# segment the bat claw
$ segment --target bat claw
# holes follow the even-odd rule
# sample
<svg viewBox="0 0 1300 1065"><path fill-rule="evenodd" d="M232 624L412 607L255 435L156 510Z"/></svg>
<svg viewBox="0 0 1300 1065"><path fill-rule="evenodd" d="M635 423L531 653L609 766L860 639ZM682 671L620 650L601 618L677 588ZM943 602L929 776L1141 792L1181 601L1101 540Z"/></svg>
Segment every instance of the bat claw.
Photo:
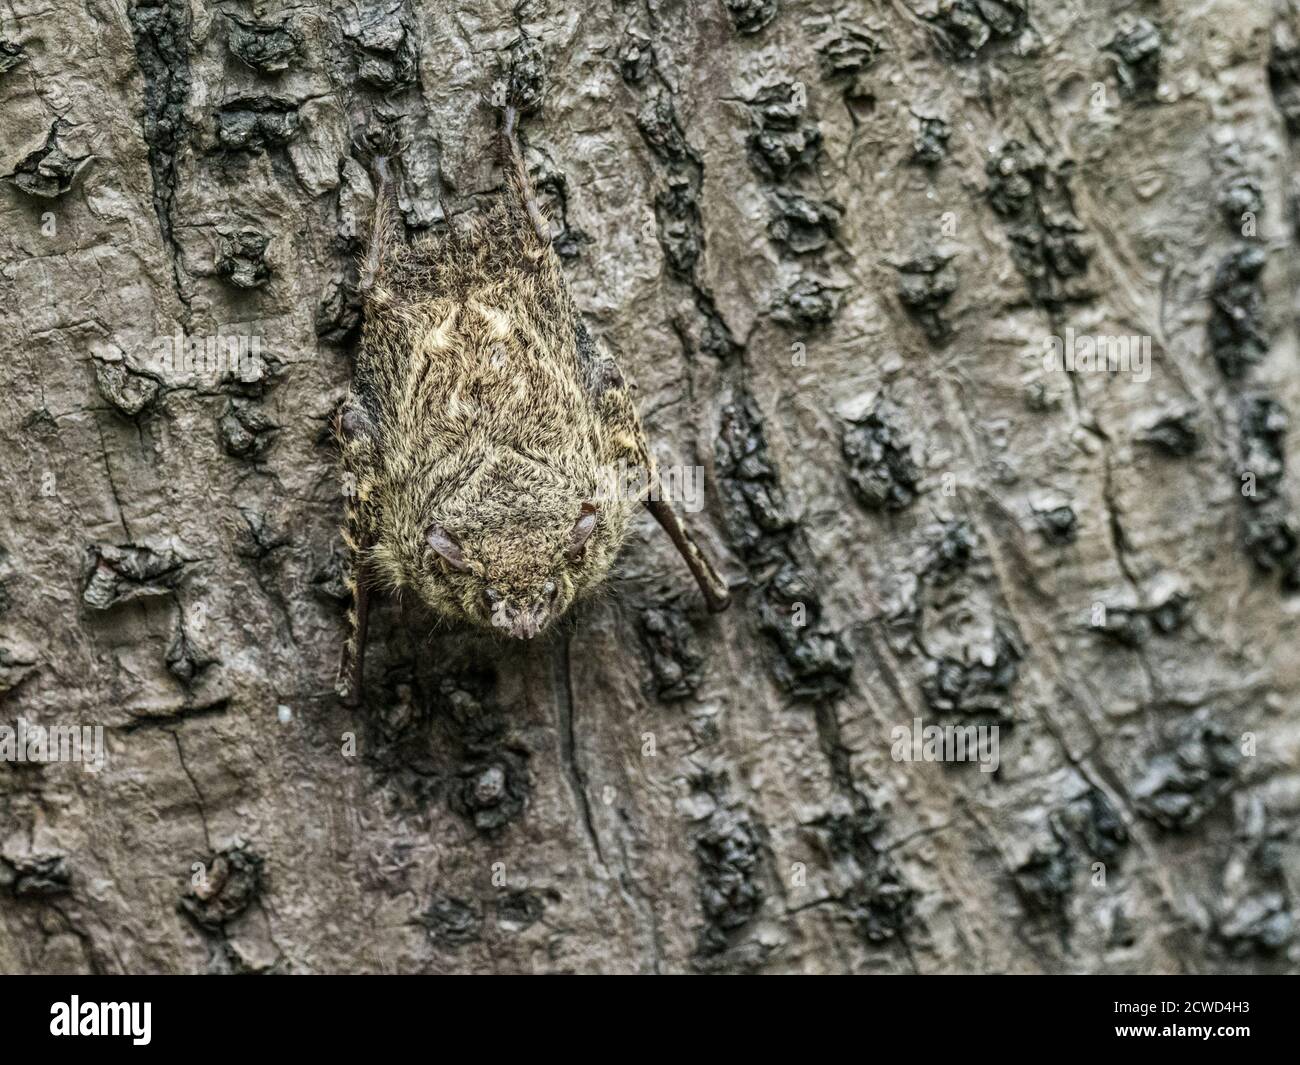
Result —
<svg viewBox="0 0 1300 1065"><path fill-rule="evenodd" d="M354 133L352 137L352 146L357 157L371 165L378 161L399 158L410 146L409 140L403 136L395 123L378 121Z"/></svg>
<svg viewBox="0 0 1300 1065"><path fill-rule="evenodd" d="M705 588L700 586L705 595L706 605L709 613L718 614L726 611L731 606L731 598L730 591L724 587L720 588Z"/></svg>

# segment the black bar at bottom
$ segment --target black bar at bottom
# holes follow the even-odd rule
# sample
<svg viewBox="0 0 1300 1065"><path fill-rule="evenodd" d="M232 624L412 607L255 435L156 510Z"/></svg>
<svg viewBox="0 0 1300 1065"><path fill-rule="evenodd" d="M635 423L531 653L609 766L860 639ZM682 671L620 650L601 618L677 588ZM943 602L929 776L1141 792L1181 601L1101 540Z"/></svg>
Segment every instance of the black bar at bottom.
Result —
<svg viewBox="0 0 1300 1065"><path fill-rule="evenodd" d="M0 982L6 1060L18 1061L23 1050L58 1051L61 1043L80 1051L111 1043L126 1054L191 1051L206 1043L230 1051L290 1044L295 1053L368 1051L413 1038L434 1055L469 1040L492 1054L515 1047L548 1054L563 1042L572 1053L621 1054L615 1028L643 1033L638 1056L649 1054L660 1038L687 1036L695 1053L715 1043L730 1056L750 1040L767 1055L785 1042L794 1051L816 1052L830 1038L854 1055L883 1050L887 1039L898 1053L910 1047L928 1052L944 1047L1030 1052L1174 1046L1182 1053L1199 1043L1215 1054L1288 1048L1299 985L1274 977L877 977L829 989L786 980L719 986L641 981L636 989L607 980L566 988L553 981L515 979L509 989L438 977L290 977L204 978L142 977L5 977ZM667 1054L680 1053L680 1042L661 1044Z"/></svg>

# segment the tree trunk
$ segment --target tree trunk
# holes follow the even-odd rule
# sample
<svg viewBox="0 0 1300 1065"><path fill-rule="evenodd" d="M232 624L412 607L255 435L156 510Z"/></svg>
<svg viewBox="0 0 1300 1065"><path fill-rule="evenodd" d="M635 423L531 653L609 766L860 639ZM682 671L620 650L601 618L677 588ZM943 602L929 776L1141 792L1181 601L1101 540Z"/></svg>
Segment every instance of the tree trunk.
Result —
<svg viewBox="0 0 1300 1065"><path fill-rule="evenodd" d="M104 765L7 760L0 767L0 970L7 972L688 972L1278 971L1297 968L1293 889L1300 874L1300 702L1293 412L1299 408L1294 257L1300 117L1300 14L1287 3L968 0L523 3L391 0L303 4L17 1L0 14L0 311L4 514L0 519L0 727L76 725L103 728ZM487 204L500 187L491 102L512 67L543 99L522 125L527 161L548 208L578 307L633 380L664 467L703 471L703 495L678 502L734 589L731 611L710 617L684 566L647 514L638 521L608 592L549 640L511 647L435 628L408 603L375 603L364 705L349 711L333 693L344 628L340 483L328 425L347 388L359 321L356 261L373 190L352 140L362 119L394 117L406 140L399 202L412 235Z"/></svg>

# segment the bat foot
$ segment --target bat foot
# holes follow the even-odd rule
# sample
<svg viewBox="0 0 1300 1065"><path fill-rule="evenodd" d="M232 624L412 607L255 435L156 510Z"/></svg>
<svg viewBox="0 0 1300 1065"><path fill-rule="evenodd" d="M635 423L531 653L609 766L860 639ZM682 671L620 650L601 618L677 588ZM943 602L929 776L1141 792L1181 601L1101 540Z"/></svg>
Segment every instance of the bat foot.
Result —
<svg viewBox="0 0 1300 1065"><path fill-rule="evenodd" d="M396 207L395 186L393 164L400 160L409 147L409 141L403 138L396 124L386 120L377 120L365 124L352 138L353 153L367 166L374 184L377 198L381 201L392 201L384 206L390 210Z"/></svg>
<svg viewBox="0 0 1300 1065"><path fill-rule="evenodd" d="M386 164L401 157L409 147L409 141L403 138L396 124L390 121L377 120L373 122L367 122L364 128L353 135L352 143L354 150L359 158L374 168L378 164Z"/></svg>

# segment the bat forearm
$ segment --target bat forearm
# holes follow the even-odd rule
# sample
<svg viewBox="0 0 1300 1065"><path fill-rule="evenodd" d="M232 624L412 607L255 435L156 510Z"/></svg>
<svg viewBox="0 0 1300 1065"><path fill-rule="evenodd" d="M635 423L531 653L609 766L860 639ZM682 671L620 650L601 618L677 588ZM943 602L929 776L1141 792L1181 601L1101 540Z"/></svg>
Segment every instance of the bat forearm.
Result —
<svg viewBox="0 0 1300 1065"><path fill-rule="evenodd" d="M716 613L726 610L730 604L730 594L727 585L695 542L670 503L663 498L655 499L647 497L646 502L647 508L668 535L686 563L700 588L710 612Z"/></svg>

